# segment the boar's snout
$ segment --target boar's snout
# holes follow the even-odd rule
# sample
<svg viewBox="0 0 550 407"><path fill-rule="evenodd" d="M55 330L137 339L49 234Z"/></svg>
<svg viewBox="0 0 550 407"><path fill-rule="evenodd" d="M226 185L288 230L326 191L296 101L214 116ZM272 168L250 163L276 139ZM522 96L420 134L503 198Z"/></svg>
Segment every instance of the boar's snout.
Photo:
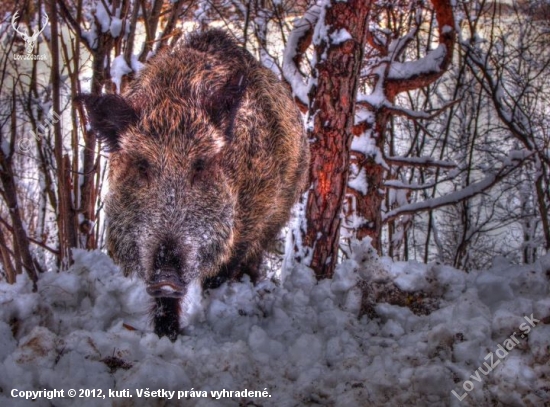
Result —
<svg viewBox="0 0 550 407"><path fill-rule="evenodd" d="M180 298L184 296L186 292L186 284L181 279L177 270L173 268L166 267L155 271L155 273L147 283L147 290L148 294L154 297L159 297Z"/></svg>
<svg viewBox="0 0 550 407"><path fill-rule="evenodd" d="M161 297L178 298L183 297L186 293L187 285L183 278L182 267L183 261L182 254L178 252L174 243L169 241L160 246L155 256L154 269L147 282L147 290L148 294L154 297Z"/></svg>

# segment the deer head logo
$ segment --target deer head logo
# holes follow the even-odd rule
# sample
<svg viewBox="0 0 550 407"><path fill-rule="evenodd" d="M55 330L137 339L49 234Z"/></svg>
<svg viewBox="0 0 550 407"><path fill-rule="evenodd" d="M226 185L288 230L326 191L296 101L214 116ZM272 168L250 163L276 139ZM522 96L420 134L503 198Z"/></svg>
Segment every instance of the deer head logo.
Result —
<svg viewBox="0 0 550 407"><path fill-rule="evenodd" d="M19 17L19 12L17 11L13 16L11 22L12 26L17 33L21 35L26 44L25 47L25 53L29 55L33 53L34 47L38 38L39 34L41 34L44 30L49 21L47 14L46 16L46 21L41 30L39 30L38 26L33 30L33 34L29 36L29 32L25 27L24 31L19 30L16 24L16 21Z"/></svg>

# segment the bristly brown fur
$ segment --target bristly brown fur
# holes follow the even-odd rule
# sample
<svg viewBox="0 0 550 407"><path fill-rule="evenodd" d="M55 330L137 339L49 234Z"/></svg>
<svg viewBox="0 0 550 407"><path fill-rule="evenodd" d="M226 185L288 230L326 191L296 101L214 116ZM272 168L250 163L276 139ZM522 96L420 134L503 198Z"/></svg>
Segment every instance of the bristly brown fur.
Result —
<svg viewBox="0 0 550 407"><path fill-rule="evenodd" d="M88 114L88 119L92 128L97 129L97 136L106 146L106 150L112 152L118 150L118 135L131 125L136 123L138 119L138 113L130 106L126 102L120 95L111 95L99 96L86 94L88 95L80 95L75 98L75 102L85 106Z"/></svg>
<svg viewBox="0 0 550 407"><path fill-rule="evenodd" d="M223 31L213 30L205 33L193 35L173 48L154 57L114 107L113 99L84 99L92 125L111 145L109 182L110 190L106 203L109 251L126 274L137 273L149 283L160 275L160 268L176 270L183 286L198 278L209 287L216 287L225 278L235 278L246 272L257 280L263 250L272 241L289 218L291 206L297 201L306 181L309 162L309 152L300 115L289 93L272 72L262 66ZM157 334L172 336L173 327L179 326L169 319L178 317L170 312L171 317L155 323ZM158 299L156 309L164 307Z"/></svg>

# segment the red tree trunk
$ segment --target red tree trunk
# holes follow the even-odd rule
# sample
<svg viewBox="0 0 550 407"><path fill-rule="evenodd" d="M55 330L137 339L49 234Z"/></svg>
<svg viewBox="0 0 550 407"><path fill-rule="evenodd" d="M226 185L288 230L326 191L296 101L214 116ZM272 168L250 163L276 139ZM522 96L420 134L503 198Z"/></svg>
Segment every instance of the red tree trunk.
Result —
<svg viewBox="0 0 550 407"><path fill-rule="evenodd" d="M318 85L311 90L309 112L313 127L309 132L309 137L312 141L310 174L311 186L306 203L307 227L302 236L302 243L311 267L315 272L318 279L331 277L337 260L340 232L342 204L346 189L349 167L349 153L352 137L355 103L366 33L367 16L370 6L370 1L352 0L348 2L332 2L326 10L324 23L328 34L315 45L316 63L314 74Z"/></svg>

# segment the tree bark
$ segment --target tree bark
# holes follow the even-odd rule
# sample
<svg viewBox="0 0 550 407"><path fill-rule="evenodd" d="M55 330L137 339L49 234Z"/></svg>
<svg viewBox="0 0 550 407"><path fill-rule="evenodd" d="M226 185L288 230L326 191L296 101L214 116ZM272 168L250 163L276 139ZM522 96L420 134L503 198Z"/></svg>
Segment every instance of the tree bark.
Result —
<svg viewBox="0 0 550 407"><path fill-rule="evenodd" d="M59 259L61 268L67 268L71 263L71 258L70 247L76 247L77 234L75 213L71 195L70 174L71 167L67 156L64 152L63 140L60 120L53 121L55 159L57 167L56 171L58 192L58 217L57 221L59 234L59 251L60 255ZM56 1L50 0L49 5L50 24L51 32L51 50L52 60L51 75L52 97L52 108L55 115L61 116L60 106L61 102L60 93L61 86L60 69L59 35L58 26Z"/></svg>
<svg viewBox="0 0 550 407"><path fill-rule="evenodd" d="M13 230L13 238L16 266L16 270L19 274L23 266L33 284L33 290L37 289L37 272L35 268L29 245L29 240L21 216L20 209L18 203L17 192L12 165L12 160L14 152L16 129L15 102L16 103L15 92L13 92L11 120L11 148L8 156L5 154L2 148L0 148L0 180L3 190L3 196L9 212Z"/></svg>
<svg viewBox="0 0 550 407"><path fill-rule="evenodd" d="M367 18L370 8L370 1L353 0L348 2L332 2L326 9L325 19L317 24L324 24L328 34L316 44L314 52L318 61L313 74L318 83L310 90L309 116L313 126L308 135L311 141L310 190L306 201L307 225L302 237L302 242L310 267L315 271L317 279L330 278L333 274L338 255L342 206L347 184L349 168L349 152L351 144L354 119L355 103L364 45L366 40ZM342 41L335 40L337 33L345 35L345 29L351 38Z"/></svg>
<svg viewBox="0 0 550 407"><path fill-rule="evenodd" d="M5 240L1 227L0 230L0 261L4 269L6 277L6 281L10 284L14 284L16 281L16 274L11 261L10 256L8 249L6 240Z"/></svg>

